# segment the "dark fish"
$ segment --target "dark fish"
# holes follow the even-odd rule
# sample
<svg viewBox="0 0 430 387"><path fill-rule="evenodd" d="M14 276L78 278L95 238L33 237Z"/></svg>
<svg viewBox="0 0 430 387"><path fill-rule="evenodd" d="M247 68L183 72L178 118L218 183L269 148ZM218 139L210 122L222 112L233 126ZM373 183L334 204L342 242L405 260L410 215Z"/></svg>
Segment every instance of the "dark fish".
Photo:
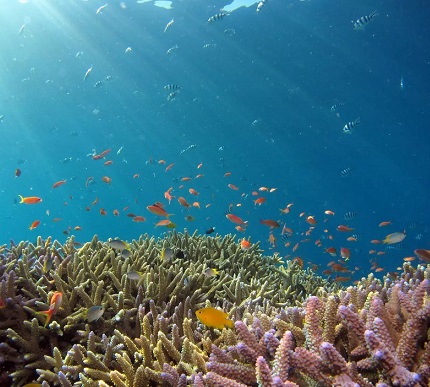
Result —
<svg viewBox="0 0 430 387"><path fill-rule="evenodd" d="M175 257L181 259L185 258L187 256L187 252L186 251L178 250L177 250L175 254Z"/></svg>
<svg viewBox="0 0 430 387"><path fill-rule="evenodd" d="M348 123L344 125L343 129L342 129L345 134L351 134L352 132L359 123L360 125L360 118L359 118L354 121L348 122Z"/></svg>
<svg viewBox="0 0 430 387"><path fill-rule="evenodd" d="M206 235L212 234L215 230L215 227L212 227L207 230L205 232Z"/></svg>
<svg viewBox="0 0 430 387"><path fill-rule="evenodd" d="M182 88L182 86L174 84L169 84L163 87L165 88L163 89L168 90L178 90Z"/></svg>
<svg viewBox="0 0 430 387"><path fill-rule="evenodd" d="M359 30L363 30L365 26L370 23L373 19L374 17L378 15L376 11L373 11L371 14L360 17L353 25L354 29Z"/></svg>
<svg viewBox="0 0 430 387"><path fill-rule="evenodd" d="M345 104L345 102L343 101L339 101L332 105L330 109L332 112L336 112L339 108Z"/></svg>
<svg viewBox="0 0 430 387"><path fill-rule="evenodd" d="M345 220L349 220L353 219L358 216L358 213L351 211L347 212L346 212L343 217Z"/></svg>
<svg viewBox="0 0 430 387"><path fill-rule="evenodd" d="M405 250L406 248L404 244L400 243L396 243L396 244L389 245L385 247L385 250Z"/></svg>
<svg viewBox="0 0 430 387"><path fill-rule="evenodd" d="M230 15L226 12L222 12L222 13L217 14L211 17L207 20L207 24L223 19L225 16Z"/></svg>
<svg viewBox="0 0 430 387"><path fill-rule="evenodd" d="M347 168L346 168L340 172L341 177L345 178L345 177L349 176L351 172L351 168L349 167Z"/></svg>

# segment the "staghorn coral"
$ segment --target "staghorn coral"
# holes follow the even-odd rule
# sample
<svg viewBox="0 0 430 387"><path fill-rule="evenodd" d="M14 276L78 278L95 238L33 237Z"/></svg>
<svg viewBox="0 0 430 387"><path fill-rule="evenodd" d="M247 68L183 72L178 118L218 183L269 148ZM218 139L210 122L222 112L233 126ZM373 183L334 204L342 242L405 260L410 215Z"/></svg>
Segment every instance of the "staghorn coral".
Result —
<svg viewBox="0 0 430 387"><path fill-rule="evenodd" d="M193 311L206 305L220 305L236 319L259 308L269 313L276 306L300 304L308 293L315 294L323 288L327 291L338 286L332 285L309 271L302 271L296 264L289 262L284 266L278 256L262 256L257 244L244 252L232 235L211 237L173 232L158 240L145 235L130 244L131 255L125 258L96 238L80 247L71 236L64 245L50 239L38 238L36 243L22 242L1 248L0 296L8 306L0 311L3 318L0 327L0 364L17 387L37 378L53 385L69 386L77 383L90 386L97 384L123 386L143 386L164 383L184 383L184 379L194 378L196 372L207 373L206 363L212 342L237 344L235 334L224 330L219 337L212 331L198 327ZM49 300L55 291L63 292L63 304L47 328L43 327L43 319L34 312L47 309ZM167 247L186 252L186 257L163 263L159 258L161 250ZM95 305L102 305L106 311L99 320L89 323L85 319L85 311ZM216 267L222 272L218 278L208 278L204 274L207 267ZM128 279L127 274L131 269L143 273L138 281ZM203 382L203 375L196 380Z"/></svg>
<svg viewBox="0 0 430 387"><path fill-rule="evenodd" d="M0 366L10 374L14 387L36 379L50 386L195 386L252 386L258 383L263 386L351 385L370 386L379 383L387 385L424 385L430 378L429 311L429 267L405 265L400 280L389 276L382 282L370 276L357 286L346 289L329 284L309 271L303 271L293 262L283 265L277 256L264 257L256 244L246 252L240 249L233 236L217 237L172 233L158 240L144 236L131 243L131 254L126 259L96 238L79 248L72 237L63 246L55 241L38 239L35 245L23 242L0 248L0 296L7 304L0 312L4 317L0 326ZM236 322L236 329L213 330L199 325L194 315L196 309L210 305L223 307ZM35 311L46 310L53 291L63 292L63 304L47 329ZM163 247L186 251L187 257L162 263L158 256ZM94 305L103 305L106 310L99 320L89 323L85 319L85 310ZM219 278L208 278L203 274L207 267L217 267L222 272ZM127 273L132 270L142 272L140 280L128 280ZM46 270L47 262L53 262L51 270ZM305 296L312 296L304 303Z"/></svg>
<svg viewBox="0 0 430 387"><path fill-rule="evenodd" d="M235 326L240 342L224 351L220 348L213 348L208 365L212 373L205 381L210 386L216 386L214 373L225 379L237 382L244 382L241 370L246 368L249 374L246 385L253 385L251 369L259 386L357 386L365 387L377 385L396 386L427 386L430 379L430 266L413 269L406 263L401 278L397 282L387 276L383 283L370 276L358 285L325 297L310 297L302 308L285 308L277 317L270 319L267 315L254 313L247 322L236 321ZM291 325L297 329L290 330Z"/></svg>

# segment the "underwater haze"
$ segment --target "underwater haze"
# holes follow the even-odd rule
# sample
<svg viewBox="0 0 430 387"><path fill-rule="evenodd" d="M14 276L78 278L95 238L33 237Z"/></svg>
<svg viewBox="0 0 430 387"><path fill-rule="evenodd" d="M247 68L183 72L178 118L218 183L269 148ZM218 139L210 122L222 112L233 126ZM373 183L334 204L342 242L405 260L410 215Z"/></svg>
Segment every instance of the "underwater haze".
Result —
<svg viewBox="0 0 430 387"><path fill-rule="evenodd" d="M287 259L295 259L336 281L353 281L370 272L394 271L406 260L414 260L414 249L429 249L430 123L430 75L428 2L312 0L226 1L177 0L169 1L7 1L0 4L0 127L2 150L0 154L0 244L51 237L63 242L73 234L76 242L84 243L97 234L102 241L112 237L130 241L144 234L159 236L172 230L205 233L236 234L238 243L246 238L270 255L277 253ZM172 216L159 216L146 207L155 204Z"/></svg>

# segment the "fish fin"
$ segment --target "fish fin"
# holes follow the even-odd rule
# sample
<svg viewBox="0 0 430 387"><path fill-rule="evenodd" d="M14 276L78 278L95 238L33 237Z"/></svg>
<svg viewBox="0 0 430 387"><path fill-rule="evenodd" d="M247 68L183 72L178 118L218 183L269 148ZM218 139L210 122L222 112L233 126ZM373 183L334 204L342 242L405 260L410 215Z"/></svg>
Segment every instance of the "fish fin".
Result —
<svg viewBox="0 0 430 387"><path fill-rule="evenodd" d="M21 200L20 203L23 203L24 201L24 199L22 195L17 195L19 196Z"/></svg>
<svg viewBox="0 0 430 387"><path fill-rule="evenodd" d="M232 320L228 319L226 319L226 321L225 325L230 328L233 328L234 326L234 322Z"/></svg>

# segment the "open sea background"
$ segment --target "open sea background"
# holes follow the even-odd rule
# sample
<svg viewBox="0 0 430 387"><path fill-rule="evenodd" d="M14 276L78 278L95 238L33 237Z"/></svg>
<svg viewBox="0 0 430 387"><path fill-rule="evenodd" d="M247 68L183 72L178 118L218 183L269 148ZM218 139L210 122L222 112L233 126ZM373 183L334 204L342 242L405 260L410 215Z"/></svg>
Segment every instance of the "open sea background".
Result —
<svg viewBox="0 0 430 387"><path fill-rule="evenodd" d="M98 1L0 1L0 135L0 243L50 237L63 242L72 234L78 242L88 242L96 233L101 240L117 237L130 241L145 233L160 237L167 229L154 226L159 219L145 208L157 201L164 203L178 231L203 232L213 226L220 235L231 233L259 242L266 254L290 255L320 265L320 272L333 259L324 249L347 247L352 251L348 266L353 280L369 273L373 260L386 271L394 270L418 248L429 249L430 123L430 24L428 1L307 1L269 0L257 14L257 3L236 9L223 19L207 24L208 18L229 8L230 1L174 0L168 10L152 2L112 1L96 15L97 9L107 3ZM259 219L274 219L295 231L287 248L278 229L272 230L278 246L270 249L268 228ZM390 249L369 243L371 239L383 239L388 233L407 232L406 240ZM250 222L244 233L238 232L224 214L227 210ZM376 10L379 14L361 31L355 31L351 22ZM19 196L40 196L44 202L34 205L19 204ZM361 122L350 135L342 133L343 125L360 117ZM169 83L182 86L174 101L167 101ZM201 205L187 210L176 201L179 196ZM304 235L309 229L306 216L312 215L318 221L309 236ZM171 187L175 197L169 207L162 193ZM92 154L111 149L105 160L92 160ZM267 199L263 205L255 206L253 190ZM127 213L145 216L146 222L134 223ZM341 233L335 229L341 224L355 228L351 233ZM335 113L329 110L336 102L345 102ZM65 178L67 183L53 190L52 184ZM35 230L28 230L34 219L42 222ZM279 214L290 203L294 203L289 214ZM271 193L257 190L262 186L277 189ZM356 212L354 219L344 220L346 212ZM190 187L200 192L197 198L187 191ZM357 242L346 242L347 236L357 235ZM392 221L388 227L377 227L381 221ZM368 255L372 248L386 255ZM110 176L111 184L103 183L102 176ZM190 214L196 219L190 223L183 218ZM174 18L174 23L164 32L166 24ZM343 177L341 171L350 168L348 176ZM230 183L240 188L236 191L227 187ZM334 216L323 214L327 209L335 212ZM85 186L90 175L94 183ZM86 81L83 75L92 67ZM291 249L299 241L297 252ZM117 208L120 216L111 214Z"/></svg>

